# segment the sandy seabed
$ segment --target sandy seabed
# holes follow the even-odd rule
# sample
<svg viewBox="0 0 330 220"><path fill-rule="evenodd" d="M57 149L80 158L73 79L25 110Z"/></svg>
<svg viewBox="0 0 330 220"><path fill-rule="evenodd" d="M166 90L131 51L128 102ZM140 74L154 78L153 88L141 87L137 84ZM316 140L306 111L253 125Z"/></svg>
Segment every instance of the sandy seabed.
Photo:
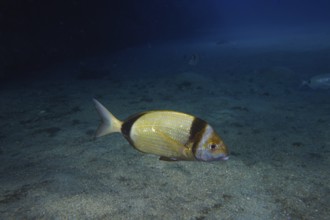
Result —
<svg viewBox="0 0 330 220"><path fill-rule="evenodd" d="M79 64L77 68L66 67L50 70L44 80L25 82L11 82L1 88L0 123L0 219L225 219L327 219L330 215L330 90L313 90L299 86L302 80L321 73L330 72L330 48L328 44L302 47L289 42L290 47L280 44L270 46L245 44L241 42L209 41L175 43L160 46L150 44L135 48L131 48L114 55L94 58ZM231 151L229 161L213 162L172 162L160 161L157 156L140 153L130 146L120 133L96 139L92 138L99 120L91 98L97 98L118 118L123 119L137 112L156 109L168 109L190 113L206 120L216 129ZM47 76L60 73L74 77L51 78Z"/></svg>

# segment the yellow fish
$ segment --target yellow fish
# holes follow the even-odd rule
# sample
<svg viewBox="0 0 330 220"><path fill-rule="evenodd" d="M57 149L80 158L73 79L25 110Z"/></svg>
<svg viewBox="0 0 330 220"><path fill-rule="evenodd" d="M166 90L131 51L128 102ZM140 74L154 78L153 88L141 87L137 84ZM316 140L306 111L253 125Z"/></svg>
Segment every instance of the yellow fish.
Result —
<svg viewBox="0 0 330 220"><path fill-rule="evenodd" d="M94 99L95 106L102 120L96 132L96 137L104 136L111 133L118 132L122 134L134 148L142 152L160 156L161 160L175 161L178 160L203 161L228 160L228 149L222 140L208 123L203 120L188 114L172 111L165 111L161 110L155 111L148 111L136 114L129 117L125 121L120 121L109 112L101 103Z"/></svg>

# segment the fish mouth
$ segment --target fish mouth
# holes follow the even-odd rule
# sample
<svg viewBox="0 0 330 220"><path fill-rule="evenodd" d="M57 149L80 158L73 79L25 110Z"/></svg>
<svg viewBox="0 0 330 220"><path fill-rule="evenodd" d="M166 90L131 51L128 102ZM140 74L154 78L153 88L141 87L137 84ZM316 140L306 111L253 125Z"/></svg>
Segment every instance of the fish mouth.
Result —
<svg viewBox="0 0 330 220"><path fill-rule="evenodd" d="M225 154L221 154L223 155L219 155L218 157L214 157L213 160L216 161L225 161L229 159L229 156Z"/></svg>
<svg viewBox="0 0 330 220"><path fill-rule="evenodd" d="M222 155L219 155L215 157L213 156L212 158L212 156L200 158L199 160L208 162L215 161L225 161L229 159L229 156L224 154L220 154Z"/></svg>
<svg viewBox="0 0 330 220"><path fill-rule="evenodd" d="M207 150L197 150L197 151L195 155L196 160L203 161L220 161L225 161L229 159L228 152L224 151L220 152L214 152Z"/></svg>

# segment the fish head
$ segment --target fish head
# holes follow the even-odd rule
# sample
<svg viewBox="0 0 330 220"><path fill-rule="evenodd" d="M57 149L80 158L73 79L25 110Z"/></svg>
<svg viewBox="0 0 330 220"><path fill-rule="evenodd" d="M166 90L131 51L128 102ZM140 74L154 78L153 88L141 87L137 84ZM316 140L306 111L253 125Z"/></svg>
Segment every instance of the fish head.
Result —
<svg viewBox="0 0 330 220"><path fill-rule="evenodd" d="M229 152L227 147L224 143L223 141L217 133L213 130L211 126L208 125L205 130L203 134L195 152L195 156L197 160L206 161L211 161L226 160L230 157L228 157Z"/></svg>

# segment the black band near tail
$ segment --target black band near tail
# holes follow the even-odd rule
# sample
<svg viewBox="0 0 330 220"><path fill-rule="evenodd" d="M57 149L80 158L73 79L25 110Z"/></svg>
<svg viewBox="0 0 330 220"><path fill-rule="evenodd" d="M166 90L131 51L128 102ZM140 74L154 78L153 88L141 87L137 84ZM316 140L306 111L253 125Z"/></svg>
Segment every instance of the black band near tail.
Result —
<svg viewBox="0 0 330 220"><path fill-rule="evenodd" d="M147 112L143 112L131 116L124 121L121 128L121 131L125 138L128 140L130 144L134 146L134 144L130 136L131 129L136 120L137 120Z"/></svg>

